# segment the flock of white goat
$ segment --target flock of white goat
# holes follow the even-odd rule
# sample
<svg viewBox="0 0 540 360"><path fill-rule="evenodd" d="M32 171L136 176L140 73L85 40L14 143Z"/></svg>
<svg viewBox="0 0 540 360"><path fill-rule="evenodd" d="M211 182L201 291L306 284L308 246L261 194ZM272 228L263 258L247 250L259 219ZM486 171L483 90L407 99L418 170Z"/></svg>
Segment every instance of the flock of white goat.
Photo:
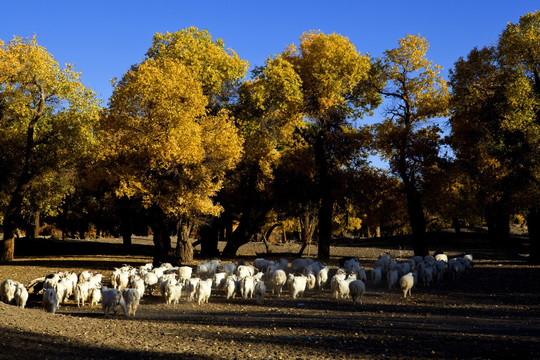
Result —
<svg viewBox="0 0 540 360"><path fill-rule="evenodd" d="M417 283L425 287L445 279L456 280L472 267L472 255L466 255L450 259L444 254L429 255L424 257L418 256L399 262L391 258L390 253L378 257L370 271L362 268L358 258L342 259L334 275L329 277L330 267L318 261L308 258L299 258L290 262L284 258L277 261L258 258L249 265L243 262L223 263L217 259L206 261L194 267L188 266L174 267L169 263L157 267L147 264L137 268L127 265L115 269L110 277L111 288L104 286L103 275L86 271L77 274L72 272L58 272L32 281L29 286L32 293L42 295L44 309L54 314L61 305L72 299L81 307L89 302L92 307L101 302L105 315L116 314L118 305L127 316L134 316L143 296L160 294L166 304L179 303L184 292L187 301L197 301L199 305L207 303L211 295L220 292L229 300L238 296L244 299L255 298L258 304L262 304L269 289L280 297L285 287L293 299L304 296L306 290L318 289L325 292L329 289L336 300L350 298L355 304L361 303L368 282L373 286L387 286L389 290L400 288L406 298ZM8 279L0 284L0 300L25 308L29 295L27 288L21 283Z"/></svg>

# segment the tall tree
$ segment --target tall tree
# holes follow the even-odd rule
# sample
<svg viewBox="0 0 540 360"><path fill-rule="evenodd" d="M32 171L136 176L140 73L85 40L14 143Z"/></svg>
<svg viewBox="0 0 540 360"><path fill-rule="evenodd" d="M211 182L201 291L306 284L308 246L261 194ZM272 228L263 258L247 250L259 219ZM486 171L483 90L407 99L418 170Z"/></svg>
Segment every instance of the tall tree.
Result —
<svg viewBox="0 0 540 360"><path fill-rule="evenodd" d="M301 111L308 124L303 132L305 140L312 146L316 167L316 179L320 201L318 216L318 224L319 238L318 257L322 259L328 259L330 255L333 210L336 198L335 191L336 181L341 165L345 164L359 154L364 139L354 126L353 121L368 113L380 103L380 98L371 83L378 80L376 68L372 66L369 56L360 54L349 40L341 35L310 31L303 34L300 39L301 43L297 48L293 44L281 55L293 65L302 82L303 103Z"/></svg>
<svg viewBox="0 0 540 360"><path fill-rule="evenodd" d="M254 70L253 79L245 82L239 90L239 98L234 110L237 125L244 140L244 153L236 171L229 177L228 185L219 196L227 212L227 221L237 220L239 224L233 232L228 234L224 255L234 256L240 246L249 241L263 226L275 202L273 184L275 177L274 172L281 162L284 149L289 148L295 130L302 127L303 123L300 110L302 102L301 81L293 66L280 56L268 58L265 65Z"/></svg>
<svg viewBox="0 0 540 360"><path fill-rule="evenodd" d="M8 261L14 259L14 234L21 212L21 208L31 189L38 187L30 185L36 178L45 181L51 180L51 189L55 189L52 173L74 169L81 159L91 153L94 140L94 127L97 121L100 107L94 93L85 87L80 80L80 76L69 63L62 69L51 54L44 48L38 44L35 37L25 39L15 37L8 45L0 40L0 163L2 170L0 177L0 191L2 198L3 230L5 235L0 243L0 261ZM69 187L62 187L63 191Z"/></svg>
<svg viewBox="0 0 540 360"><path fill-rule="evenodd" d="M524 89L517 90L519 82L515 72L507 70L501 65L496 47L486 47L481 49L473 49L466 58L459 59L450 73L450 82L452 86L451 112L450 123L452 127L452 133L449 139L459 162L468 175L477 185L476 199L479 204L483 204L489 232L492 239L501 243L505 241L509 234L509 216L515 209L515 196L526 178L525 169L520 163L522 136L516 132L503 125L504 121L516 121L515 108L512 104L523 100L522 96L514 97ZM521 109L531 108L529 104Z"/></svg>
<svg viewBox="0 0 540 360"><path fill-rule="evenodd" d="M247 61L243 60L231 49L226 49L223 39L214 39L207 30L200 30L194 27L190 27L177 32L164 34L158 33L154 37L152 45L146 54L148 58L168 58L175 59L194 70L195 77L201 82L203 94L208 100L206 108L210 114L216 115L221 111L228 108L236 101L238 86L245 75L249 65ZM217 240L219 225L219 220L216 216L194 215L200 219L184 218L178 226L184 230L178 233L186 236L197 222L199 229L199 234L201 238L201 253L214 257L218 251L217 246Z"/></svg>
<svg viewBox="0 0 540 360"><path fill-rule="evenodd" d="M167 217L175 217L179 222L178 244L175 255L179 262L189 261L193 255L188 238L191 218L197 215L218 215L222 208L213 199L222 186L226 172L235 167L242 150L241 140L227 111L208 108L211 98L219 86L214 84L207 89L203 75L213 66L219 67L220 63L204 62L190 63L167 52L153 51L157 44L162 44L162 35L157 34L150 52L151 56L138 65L132 67L115 86L109 105L107 116L103 118L101 130L109 145L103 153L104 159L114 165L110 170L117 185L116 195L142 199L143 204L148 208L151 226L153 230L155 250L154 262L158 263L171 256L171 245ZM206 48L196 39L208 39L209 33L190 28L177 34L184 40L195 38L195 42L182 47L175 41L177 33L167 35L174 39L166 43L179 51L204 53ZM225 51L219 42L216 47Z"/></svg>
<svg viewBox="0 0 540 360"><path fill-rule="evenodd" d="M436 171L437 167L439 148L441 143L440 130L437 124L428 124L429 119L445 116L448 111L448 92L446 83L440 74L441 67L426 58L429 43L419 36L408 35L399 41L399 47L385 51L382 65L386 80L386 84L379 92L390 101L385 110L387 118L375 127L375 146L389 161L391 171L401 179L407 202L407 210L412 231L414 254L425 256L428 251L426 236L426 223L422 198L422 189L429 172Z"/></svg>
<svg viewBox="0 0 540 360"><path fill-rule="evenodd" d="M520 153L517 161L526 171L527 186L523 187L519 203L527 214L527 220L531 245L531 258L540 262L540 205L540 138L540 11L535 11L522 16L517 24L509 23L501 35L499 40L498 49L501 59L506 69L514 72L515 80L508 87L510 111L501 125L507 130L511 132L520 139Z"/></svg>

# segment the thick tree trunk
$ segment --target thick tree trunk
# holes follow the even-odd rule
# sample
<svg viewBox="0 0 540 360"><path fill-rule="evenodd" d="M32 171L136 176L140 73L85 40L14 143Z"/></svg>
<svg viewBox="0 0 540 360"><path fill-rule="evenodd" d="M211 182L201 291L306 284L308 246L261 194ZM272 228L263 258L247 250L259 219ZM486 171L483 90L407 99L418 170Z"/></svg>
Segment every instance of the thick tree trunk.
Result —
<svg viewBox="0 0 540 360"><path fill-rule="evenodd" d="M121 223L121 233L123 241L123 245L126 247L132 247L132 232L133 234L131 223L131 214L130 203L128 198L120 198L120 209L121 215L120 213Z"/></svg>
<svg viewBox="0 0 540 360"><path fill-rule="evenodd" d="M426 223L420 193L410 185L406 190L407 204L407 209L410 223L412 230L412 237L414 256L424 256L429 254L426 236Z"/></svg>
<svg viewBox="0 0 540 360"><path fill-rule="evenodd" d="M489 208L486 212L486 220L488 227L488 233L489 239L493 242L498 245L503 245L508 243L510 232L510 213L506 210L504 206L494 206L496 207Z"/></svg>
<svg viewBox="0 0 540 360"><path fill-rule="evenodd" d="M23 201L22 187L26 182L21 179L11 198L6 211L3 224L4 237L0 244L0 262L14 261L15 245L15 233L17 226L16 221L21 208Z"/></svg>
<svg viewBox="0 0 540 360"><path fill-rule="evenodd" d="M318 214L319 241L318 246L318 256L322 261L330 259L330 250L332 230L332 223L333 207L334 203L332 193L332 186L330 178L328 161L325 147L326 147L324 134L324 130L321 130L320 134L318 135L314 145L315 160L318 168L319 186L319 191L321 199L321 202Z"/></svg>
<svg viewBox="0 0 540 360"><path fill-rule="evenodd" d="M39 238L40 220L40 212L36 210L27 225L26 232L26 239L35 239Z"/></svg>
<svg viewBox="0 0 540 360"><path fill-rule="evenodd" d="M316 229L316 222L314 218L311 213L306 212L299 218L300 225L300 229L302 244L302 246L297 256L301 256L306 248L308 248L308 256L310 256L310 248L312 241L313 235Z"/></svg>
<svg viewBox="0 0 540 360"><path fill-rule="evenodd" d="M530 254L529 261L536 263L540 263L540 207L534 207L529 210L527 217L527 224L529 236L530 244Z"/></svg>
<svg viewBox="0 0 540 360"><path fill-rule="evenodd" d="M154 257L153 262L154 266L159 266L161 263L170 261L171 244L171 240L169 235L169 231L165 215L161 209L155 206L150 210L150 225L152 229L153 233L154 251Z"/></svg>
<svg viewBox="0 0 540 360"><path fill-rule="evenodd" d="M204 257L215 257L219 256L218 242L219 240L220 227L221 223L219 218L213 217L209 219L207 224L200 226L199 232L201 239L201 255Z"/></svg>
<svg viewBox="0 0 540 360"><path fill-rule="evenodd" d="M0 262L6 262L14 260L15 240L14 231L10 229L4 224L4 236L0 243Z"/></svg>
<svg viewBox="0 0 540 360"><path fill-rule="evenodd" d="M0 262L9 261L14 260L14 252L15 248L14 235L16 227L16 220L19 215L23 201L23 190L25 185L28 184L32 177L30 167L32 161L33 151L35 145L34 136L35 126L43 113L45 108L45 93L42 86L34 78L34 83L39 91L38 95L39 99L34 109L32 109L33 114L29 122L26 132L26 141L24 159L24 165L8 205L4 218L3 228L4 230L4 237L0 244Z"/></svg>
<svg viewBox="0 0 540 360"><path fill-rule="evenodd" d="M238 250L241 246L249 242L252 234L248 234L248 231L245 225L245 221L241 221L237 228L231 235L227 237L228 239L225 247L222 254L223 257L235 257Z"/></svg>
<svg viewBox="0 0 540 360"><path fill-rule="evenodd" d="M187 263L193 261L193 247L190 241L190 236L193 226L191 222L187 220L181 220L178 224L177 244L175 252L175 258L179 265Z"/></svg>

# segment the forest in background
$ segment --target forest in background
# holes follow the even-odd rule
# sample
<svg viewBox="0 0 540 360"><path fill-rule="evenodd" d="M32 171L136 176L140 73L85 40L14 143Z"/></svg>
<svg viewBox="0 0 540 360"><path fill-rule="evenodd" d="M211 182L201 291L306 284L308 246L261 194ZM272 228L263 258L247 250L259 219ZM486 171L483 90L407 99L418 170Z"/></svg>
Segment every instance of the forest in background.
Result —
<svg viewBox="0 0 540 360"><path fill-rule="evenodd" d="M441 67L426 58L429 43L419 35L407 35L378 59L358 51L344 35L309 31L301 35L299 45L287 47L247 75L249 64L207 31L191 27L172 33L157 33L143 60L113 82L113 93L105 107L70 64L62 68L35 37L0 43L0 218L4 237L0 241L0 261L13 261L16 235L22 230L27 239L62 231L64 236L120 236L129 247L132 234L153 235L154 261L189 262L193 256L192 236L198 239L203 256L219 256L218 240L228 242L220 254L232 257L242 245L255 238L267 240L276 229L308 245L316 241L318 258L328 259L333 238L344 235L365 236L412 234L411 245L416 255L426 255L429 243L427 231L472 225L487 225L489 237L498 245L509 241L511 223L528 228L531 261L539 258L540 190L540 11L523 15L517 24L508 23L495 45L472 49L456 61L447 81L440 74ZM376 154L388 162L388 169L375 168L368 159ZM382 109L383 121L367 125L365 118ZM171 247L171 235L178 237L175 248ZM450 133L441 131L448 122Z"/></svg>

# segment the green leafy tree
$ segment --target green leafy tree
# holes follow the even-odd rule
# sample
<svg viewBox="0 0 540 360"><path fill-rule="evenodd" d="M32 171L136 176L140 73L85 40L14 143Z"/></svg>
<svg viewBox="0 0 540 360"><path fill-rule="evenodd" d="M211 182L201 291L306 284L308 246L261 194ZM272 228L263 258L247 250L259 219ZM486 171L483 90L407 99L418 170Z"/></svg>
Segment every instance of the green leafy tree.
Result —
<svg viewBox="0 0 540 360"><path fill-rule="evenodd" d="M445 116L448 111L448 92L446 83L440 74L441 67L426 58L429 43L419 36L408 35L399 41L399 47L386 51L381 64L385 75L386 84L379 92L390 101L386 108L386 119L374 127L375 147L389 162L390 170L401 179L407 202L407 210L412 231L414 254L425 256L428 251L426 236L426 222L422 197L423 188L430 173L438 171L439 151L441 142L440 129L436 124L429 124L429 119Z"/></svg>
<svg viewBox="0 0 540 360"><path fill-rule="evenodd" d="M24 39L17 37L7 44L0 40L0 166L2 170L0 177L1 211L3 222L4 237L0 244L0 261L9 261L14 259L14 232L18 225L22 208L25 203L40 207L45 206L45 198L52 199L59 196L39 195L42 200L37 200L39 190L59 194L65 192L70 186L57 186L55 173L64 174L91 155L94 149L95 135L94 128L98 118L100 107L94 93L85 87L80 80L80 76L69 63L62 69L51 54L44 48L38 44L35 37ZM49 185L40 185L38 181L48 181Z"/></svg>

